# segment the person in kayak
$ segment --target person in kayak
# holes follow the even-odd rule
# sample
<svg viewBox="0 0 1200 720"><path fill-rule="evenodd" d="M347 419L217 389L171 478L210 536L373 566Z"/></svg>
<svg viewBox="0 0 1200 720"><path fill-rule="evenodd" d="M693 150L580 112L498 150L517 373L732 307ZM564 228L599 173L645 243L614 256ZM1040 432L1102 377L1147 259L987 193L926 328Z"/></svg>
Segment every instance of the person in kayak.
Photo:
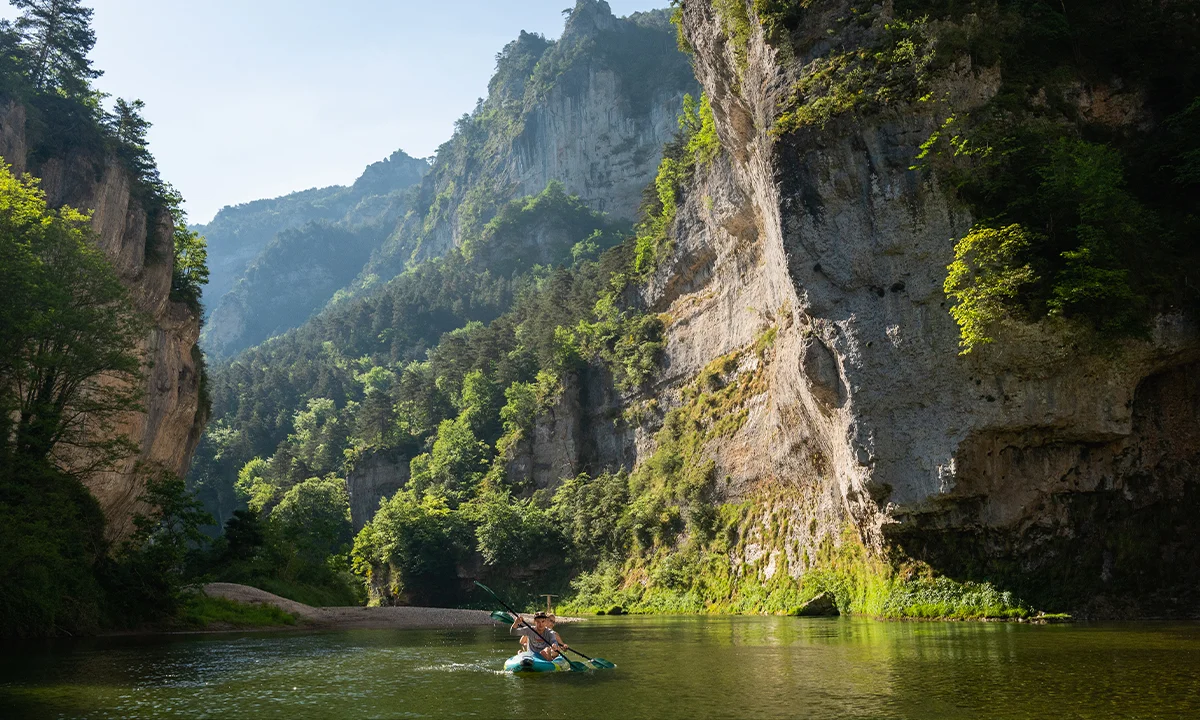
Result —
<svg viewBox="0 0 1200 720"><path fill-rule="evenodd" d="M537 654L549 661L553 661L561 655L560 648L565 649L569 648L553 629L554 619L545 612L537 612L534 616L534 625L532 629L523 623L522 619L518 617L510 628L512 634L520 636L523 650Z"/></svg>

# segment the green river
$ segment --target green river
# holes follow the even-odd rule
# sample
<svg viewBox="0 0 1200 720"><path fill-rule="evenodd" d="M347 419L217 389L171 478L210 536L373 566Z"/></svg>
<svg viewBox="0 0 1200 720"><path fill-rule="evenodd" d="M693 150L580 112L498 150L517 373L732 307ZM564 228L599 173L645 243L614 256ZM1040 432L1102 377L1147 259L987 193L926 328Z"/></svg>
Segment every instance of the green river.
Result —
<svg viewBox="0 0 1200 720"><path fill-rule="evenodd" d="M630 617L597 619L559 627L566 642L619 664L616 670L519 678L498 671L517 645L501 627L448 631L374 631L198 635L148 638L111 638L0 651L0 718L218 718L285 719L448 718L770 718L943 719L1200 718L1200 626L1163 624L1041 626L963 623L888 623L854 619L801 619L774 617Z"/></svg>

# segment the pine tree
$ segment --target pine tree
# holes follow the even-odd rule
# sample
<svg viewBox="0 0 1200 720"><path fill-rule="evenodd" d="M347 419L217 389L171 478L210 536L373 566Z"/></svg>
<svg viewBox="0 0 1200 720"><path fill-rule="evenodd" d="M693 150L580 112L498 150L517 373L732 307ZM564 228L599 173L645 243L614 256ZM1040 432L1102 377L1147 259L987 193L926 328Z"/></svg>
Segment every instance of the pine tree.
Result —
<svg viewBox="0 0 1200 720"><path fill-rule="evenodd" d="M90 80L100 77L101 72L94 70L87 56L95 45L96 37L91 25L93 9L82 6L80 0L11 0L11 4L24 12L15 22L15 27L22 39L28 54L30 80L35 88L42 91L59 90L71 96L86 93Z"/></svg>
<svg viewBox="0 0 1200 720"><path fill-rule="evenodd" d="M119 152L129 168L151 193L157 195L169 194L162 182L155 159L148 149L148 131L153 125L141 115L146 105L140 100L129 101L119 98L115 102L114 112L107 121L111 131L119 143Z"/></svg>

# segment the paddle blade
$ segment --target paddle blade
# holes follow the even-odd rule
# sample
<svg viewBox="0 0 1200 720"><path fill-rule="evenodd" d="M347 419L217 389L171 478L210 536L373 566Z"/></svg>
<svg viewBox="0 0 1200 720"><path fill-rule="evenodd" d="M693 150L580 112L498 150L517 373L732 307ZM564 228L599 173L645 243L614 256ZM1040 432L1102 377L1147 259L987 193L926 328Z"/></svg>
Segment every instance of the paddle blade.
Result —
<svg viewBox="0 0 1200 720"><path fill-rule="evenodd" d="M508 613L504 611L499 611L497 610L490 613L491 618L498 623L511 625L514 621L514 618Z"/></svg>
<svg viewBox="0 0 1200 720"><path fill-rule="evenodd" d="M616 665L602 658L592 658L591 661L594 666L598 668L605 669L615 669Z"/></svg>
<svg viewBox="0 0 1200 720"><path fill-rule="evenodd" d="M588 669L587 666L580 662L574 661L568 661L572 671L575 672L587 672Z"/></svg>

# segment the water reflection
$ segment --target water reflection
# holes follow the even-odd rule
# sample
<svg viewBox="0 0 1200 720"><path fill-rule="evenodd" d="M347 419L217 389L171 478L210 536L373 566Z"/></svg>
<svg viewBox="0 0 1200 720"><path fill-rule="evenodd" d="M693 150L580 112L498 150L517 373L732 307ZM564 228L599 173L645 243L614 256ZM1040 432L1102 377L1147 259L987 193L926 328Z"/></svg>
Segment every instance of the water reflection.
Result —
<svg viewBox="0 0 1200 720"><path fill-rule="evenodd" d="M719 717L890 719L895 718L1200 718L1200 633L1195 626L1041 627L1010 625L906 623L782 618L602 618L562 630L567 638L587 652L617 661L618 671L519 679L497 671L516 645L503 628L438 632L396 631L104 640L0 653L0 717L163 718L174 717L335 718L474 717L688 718Z"/></svg>

